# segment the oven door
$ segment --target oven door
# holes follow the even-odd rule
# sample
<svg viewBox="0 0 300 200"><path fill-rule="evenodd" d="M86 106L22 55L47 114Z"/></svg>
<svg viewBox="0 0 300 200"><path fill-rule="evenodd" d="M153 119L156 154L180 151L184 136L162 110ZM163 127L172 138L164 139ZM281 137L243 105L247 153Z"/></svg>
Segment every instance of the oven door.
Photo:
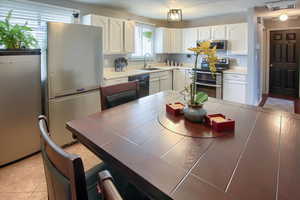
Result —
<svg viewBox="0 0 300 200"><path fill-rule="evenodd" d="M222 99L222 74L220 73L215 73L214 77L211 72L202 71L198 71L197 74L197 82L196 80L197 87L197 91L201 91L207 93L209 97L218 98L218 99Z"/></svg>
<svg viewBox="0 0 300 200"><path fill-rule="evenodd" d="M217 98L218 99L222 99L222 86L218 85L213 85L197 83L197 91L199 92L203 92L207 93L209 97Z"/></svg>

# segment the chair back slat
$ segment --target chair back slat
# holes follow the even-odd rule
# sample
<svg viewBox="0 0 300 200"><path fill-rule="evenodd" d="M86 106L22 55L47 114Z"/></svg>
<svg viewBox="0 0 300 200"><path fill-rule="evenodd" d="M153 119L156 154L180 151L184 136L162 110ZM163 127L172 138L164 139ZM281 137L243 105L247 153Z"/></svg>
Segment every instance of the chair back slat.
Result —
<svg viewBox="0 0 300 200"><path fill-rule="evenodd" d="M41 148L46 178L48 192L48 196L49 200L68 199L76 200L87 199L88 197L86 186L85 174L82 161L80 157L66 152L60 147L53 142L49 136L49 135L46 117L42 116L39 119L39 125L41 137Z"/></svg>
<svg viewBox="0 0 300 200"><path fill-rule="evenodd" d="M139 95L139 82L137 81L130 81L132 82L123 83L109 86L105 86L100 88L101 101L101 105L102 109L103 110L119 105L123 103L126 103L130 101L138 99Z"/></svg>

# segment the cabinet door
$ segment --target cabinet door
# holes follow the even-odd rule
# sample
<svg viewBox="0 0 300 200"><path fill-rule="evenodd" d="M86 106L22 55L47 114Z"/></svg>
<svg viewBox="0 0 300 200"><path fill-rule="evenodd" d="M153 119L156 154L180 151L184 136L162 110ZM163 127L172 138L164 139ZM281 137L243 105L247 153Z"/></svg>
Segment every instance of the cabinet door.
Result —
<svg viewBox="0 0 300 200"><path fill-rule="evenodd" d="M246 23L241 23L239 24L233 24L227 25L227 29L228 49L228 54L235 55L247 55L248 51L248 24Z"/></svg>
<svg viewBox="0 0 300 200"><path fill-rule="evenodd" d="M187 70L181 69L178 69L174 70L173 82L173 86L175 91L181 91L185 89L185 77L186 72L185 71Z"/></svg>
<svg viewBox="0 0 300 200"><path fill-rule="evenodd" d="M149 93L150 95L160 92L160 82L159 78L152 78L154 79L150 79L149 88Z"/></svg>
<svg viewBox="0 0 300 200"><path fill-rule="evenodd" d="M170 53L171 45L171 34L170 29L164 28L157 28L155 32L155 52L159 54L166 53Z"/></svg>
<svg viewBox="0 0 300 200"><path fill-rule="evenodd" d="M173 86L172 75L172 71L170 71L166 73L168 74L161 77L160 78L160 91L163 91L172 90Z"/></svg>
<svg viewBox="0 0 300 200"><path fill-rule="evenodd" d="M211 27L199 27L198 30L198 40L211 40Z"/></svg>
<svg viewBox="0 0 300 200"><path fill-rule="evenodd" d="M212 40L226 40L226 25L221 25L217 26L213 26L212 29Z"/></svg>
<svg viewBox="0 0 300 200"><path fill-rule="evenodd" d="M109 52L112 54L118 54L123 52L123 25L124 21L123 20L110 18L109 21Z"/></svg>
<svg viewBox="0 0 300 200"><path fill-rule="evenodd" d="M193 80L192 79L192 70L190 69L186 70L185 71L185 87L190 87L190 83L191 84Z"/></svg>
<svg viewBox="0 0 300 200"><path fill-rule="evenodd" d="M170 48L170 53L182 53L182 30L180 29L169 29L170 35L170 43L171 41Z"/></svg>
<svg viewBox="0 0 300 200"><path fill-rule="evenodd" d="M135 51L135 22L133 21L125 21L124 26L124 47L125 53L134 53Z"/></svg>
<svg viewBox="0 0 300 200"><path fill-rule="evenodd" d="M182 45L183 47L182 52L185 53L191 54L192 52L187 49L190 48L197 46L196 45L196 43L198 39L198 29L196 28L187 28L182 30Z"/></svg>
<svg viewBox="0 0 300 200"><path fill-rule="evenodd" d="M223 88L223 99L229 101L245 104L246 102L246 83L237 81L231 81L227 80L229 81L224 81Z"/></svg>
<svg viewBox="0 0 300 200"><path fill-rule="evenodd" d="M108 18L106 17L95 15L85 15L87 16L83 16L82 22L84 23L82 24L96 26L102 27L103 33L102 32L103 44L103 52L104 54L108 54L108 44L109 40L108 35Z"/></svg>

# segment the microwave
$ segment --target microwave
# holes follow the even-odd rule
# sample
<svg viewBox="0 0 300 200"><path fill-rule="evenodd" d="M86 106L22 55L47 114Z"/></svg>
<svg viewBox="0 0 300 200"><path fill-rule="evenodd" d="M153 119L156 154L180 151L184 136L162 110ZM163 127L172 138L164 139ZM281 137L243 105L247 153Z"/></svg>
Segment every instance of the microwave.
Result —
<svg viewBox="0 0 300 200"><path fill-rule="evenodd" d="M211 47L217 46L216 47L216 49L219 51L227 51L227 40L212 40L211 43ZM198 47L199 42L204 42L202 41L198 41L197 44Z"/></svg>

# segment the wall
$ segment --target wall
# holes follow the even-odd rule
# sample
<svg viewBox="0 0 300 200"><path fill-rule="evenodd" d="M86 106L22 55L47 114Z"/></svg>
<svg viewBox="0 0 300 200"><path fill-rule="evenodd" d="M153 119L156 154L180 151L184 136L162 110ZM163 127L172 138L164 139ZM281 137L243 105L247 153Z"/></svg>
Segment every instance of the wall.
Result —
<svg viewBox="0 0 300 200"><path fill-rule="evenodd" d="M140 21L148 23L155 24L158 26L166 26L166 22L162 20L159 20L151 19L135 15L127 12L123 10L108 8L99 5L80 3L75 2L66 0L30 0L28 1L44 3L52 5L60 6L70 8L76 9L80 10L81 14L81 16L92 13L104 16L119 18L130 19L138 21Z"/></svg>
<svg viewBox="0 0 300 200"><path fill-rule="evenodd" d="M195 63L195 57L194 55L182 54L170 54L165 56L168 56L163 58L167 59L171 61L174 61L178 63L193 64ZM230 59L230 66L233 67L247 67L247 56L231 56L233 55L228 56L227 54L221 53L217 53L217 56L220 57L229 57ZM166 61L164 60L163 60L164 62ZM199 63L200 65L200 62Z"/></svg>
<svg viewBox="0 0 300 200"><path fill-rule="evenodd" d="M173 28L183 28L190 27L209 26L214 25L231 24L238 23L247 22L247 12L243 12L239 13L235 13L223 15L213 16L190 20L184 21L181 23L167 23L167 26Z"/></svg>
<svg viewBox="0 0 300 200"><path fill-rule="evenodd" d="M267 29L285 28L300 27L300 20L297 16L297 19L288 19L288 20L284 22L278 21L280 20L266 19L264 20L264 24Z"/></svg>
<svg viewBox="0 0 300 200"><path fill-rule="evenodd" d="M260 95L261 89L261 74L262 72L260 66L261 62L260 61L260 48L261 48L259 39L258 35L259 31L258 20L258 14L255 9L256 8L252 8L248 10L248 42L249 40L248 47L248 78L247 99L247 103L253 105L258 105L261 98L261 93Z"/></svg>

